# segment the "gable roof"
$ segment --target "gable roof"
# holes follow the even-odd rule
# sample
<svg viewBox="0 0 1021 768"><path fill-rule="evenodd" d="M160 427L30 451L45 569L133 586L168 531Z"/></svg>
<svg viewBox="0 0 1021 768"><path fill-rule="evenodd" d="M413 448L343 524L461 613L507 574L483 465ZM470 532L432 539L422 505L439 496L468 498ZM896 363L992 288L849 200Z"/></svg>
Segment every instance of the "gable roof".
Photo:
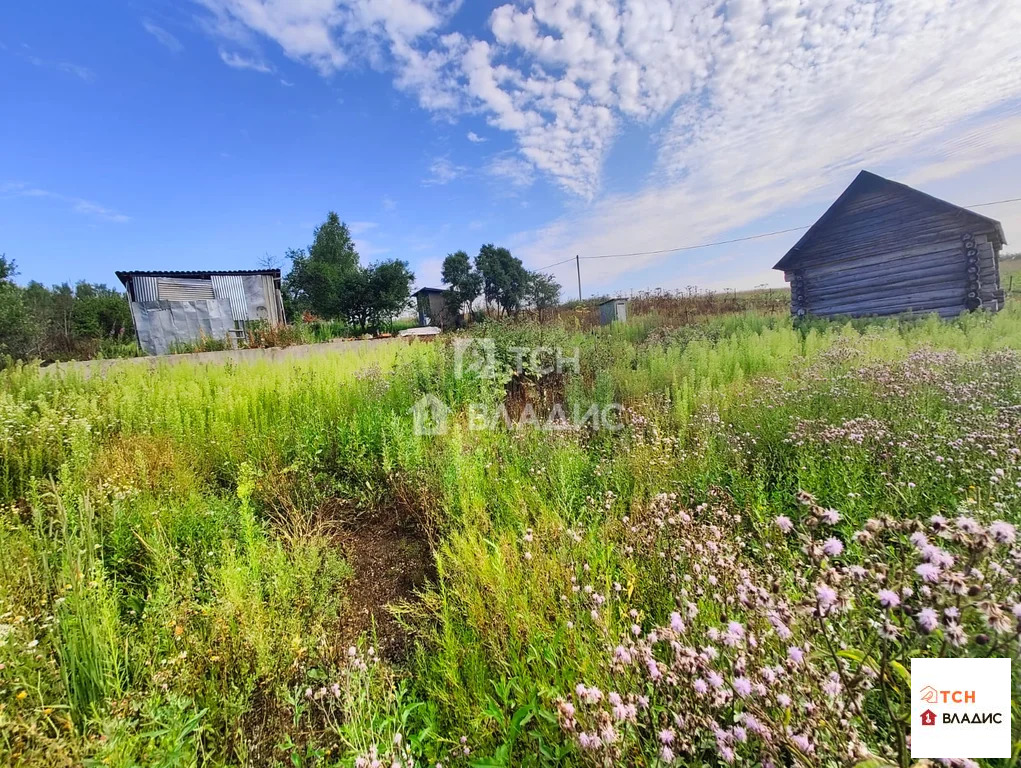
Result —
<svg viewBox="0 0 1021 768"><path fill-rule="evenodd" d="M839 214L847 201L860 192L886 187L912 197L931 208L949 211L964 213L975 223L975 227L987 230L991 229L1002 244L1006 242L1002 226L999 221L976 213L966 208L958 206L898 182L890 180L863 169L845 190L813 225L804 234L798 241L772 268L781 270L789 268L826 225Z"/></svg>

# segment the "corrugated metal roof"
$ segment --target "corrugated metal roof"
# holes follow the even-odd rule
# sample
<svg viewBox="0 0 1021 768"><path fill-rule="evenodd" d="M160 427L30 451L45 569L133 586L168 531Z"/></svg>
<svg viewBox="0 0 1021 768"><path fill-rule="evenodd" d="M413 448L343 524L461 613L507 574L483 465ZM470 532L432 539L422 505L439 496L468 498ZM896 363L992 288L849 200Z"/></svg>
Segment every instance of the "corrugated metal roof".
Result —
<svg viewBox="0 0 1021 768"><path fill-rule="evenodd" d="M182 270L142 270L120 271L114 272L123 284L130 278L139 277L168 277L186 279L209 279L213 276L225 276L266 275L279 279L281 275L280 269L259 269L255 270L200 270L196 271Z"/></svg>

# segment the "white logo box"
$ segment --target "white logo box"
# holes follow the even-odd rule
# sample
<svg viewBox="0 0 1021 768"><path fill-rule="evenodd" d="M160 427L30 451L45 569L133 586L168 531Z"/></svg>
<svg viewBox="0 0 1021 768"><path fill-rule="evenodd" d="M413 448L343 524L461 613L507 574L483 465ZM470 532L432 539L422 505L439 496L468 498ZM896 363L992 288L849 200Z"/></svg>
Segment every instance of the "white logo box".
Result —
<svg viewBox="0 0 1021 768"><path fill-rule="evenodd" d="M960 659L929 659L911 659L911 758L1006 758L1011 756L1011 662L1010 658Z"/></svg>

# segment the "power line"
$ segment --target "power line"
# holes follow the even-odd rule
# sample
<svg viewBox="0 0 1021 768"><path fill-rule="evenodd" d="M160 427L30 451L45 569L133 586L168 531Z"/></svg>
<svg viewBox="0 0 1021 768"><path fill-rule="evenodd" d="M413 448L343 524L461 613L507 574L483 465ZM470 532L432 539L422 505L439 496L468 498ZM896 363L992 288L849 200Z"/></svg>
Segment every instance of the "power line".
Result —
<svg viewBox="0 0 1021 768"><path fill-rule="evenodd" d="M563 260L539 269L540 272L580 259L587 260L630 257L667 254L755 240L808 229L812 225L804 225L791 228L725 240L703 243L686 245L663 249L649 251L574 257ZM968 208L975 208L1010 203L1021 202L1021 197L962 206Z"/></svg>

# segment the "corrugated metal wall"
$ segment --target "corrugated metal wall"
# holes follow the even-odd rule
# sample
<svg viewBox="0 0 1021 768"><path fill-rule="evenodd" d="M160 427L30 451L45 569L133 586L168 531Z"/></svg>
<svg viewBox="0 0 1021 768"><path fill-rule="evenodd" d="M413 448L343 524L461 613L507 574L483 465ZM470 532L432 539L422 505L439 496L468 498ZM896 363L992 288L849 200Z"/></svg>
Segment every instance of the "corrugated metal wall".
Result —
<svg viewBox="0 0 1021 768"><path fill-rule="evenodd" d="M249 318L244 281L240 275L212 275L211 282L213 291L217 298L227 298L230 302L232 317L238 323L243 323Z"/></svg>
<svg viewBox="0 0 1021 768"><path fill-rule="evenodd" d="M166 278L158 278L159 301L185 301L206 300L215 299L213 286L210 280Z"/></svg>
<svg viewBox="0 0 1021 768"><path fill-rule="evenodd" d="M132 287L135 301L159 301L158 278L149 276L137 276L132 279Z"/></svg>

